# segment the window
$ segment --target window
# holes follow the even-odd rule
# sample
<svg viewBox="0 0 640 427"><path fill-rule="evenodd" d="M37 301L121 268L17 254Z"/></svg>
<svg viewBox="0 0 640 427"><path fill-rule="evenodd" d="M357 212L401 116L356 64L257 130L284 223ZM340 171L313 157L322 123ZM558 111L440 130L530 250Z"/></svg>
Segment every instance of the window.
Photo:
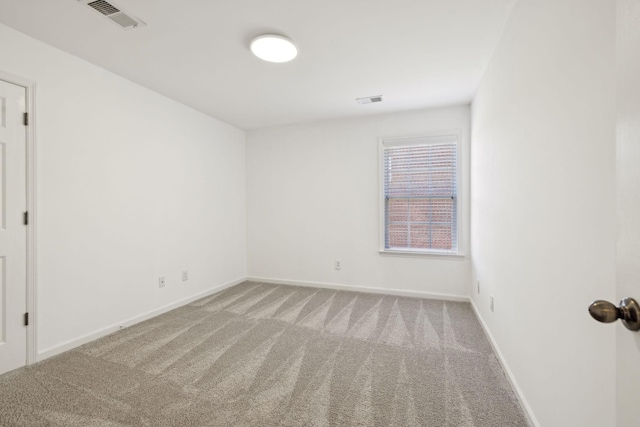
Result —
<svg viewBox="0 0 640 427"><path fill-rule="evenodd" d="M383 251L452 254L458 254L458 190L457 186L458 164L458 135L445 135L442 136L382 141L381 177L383 181Z"/></svg>

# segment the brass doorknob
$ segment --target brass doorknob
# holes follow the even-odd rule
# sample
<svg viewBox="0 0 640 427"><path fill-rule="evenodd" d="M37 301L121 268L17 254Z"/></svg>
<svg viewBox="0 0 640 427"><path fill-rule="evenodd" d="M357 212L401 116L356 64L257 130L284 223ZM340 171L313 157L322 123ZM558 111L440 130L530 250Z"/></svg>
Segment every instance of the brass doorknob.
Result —
<svg viewBox="0 0 640 427"><path fill-rule="evenodd" d="M607 301L601 300L594 301L589 307L589 312L595 320L605 323L610 323L614 322L618 319L621 319L626 328L633 331L640 331L640 305L632 298L623 298L620 302L619 308Z"/></svg>

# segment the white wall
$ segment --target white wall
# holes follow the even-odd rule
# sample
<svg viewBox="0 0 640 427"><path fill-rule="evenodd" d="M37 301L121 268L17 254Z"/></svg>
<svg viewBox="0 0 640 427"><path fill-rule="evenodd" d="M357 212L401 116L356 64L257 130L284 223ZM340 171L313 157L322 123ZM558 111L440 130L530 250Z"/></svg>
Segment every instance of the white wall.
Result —
<svg viewBox="0 0 640 427"><path fill-rule="evenodd" d="M64 344L144 313L246 276L245 233L244 132L200 113L54 48L0 25L0 70L37 82L38 190L38 350L49 355ZM182 283L181 270L189 269L190 281ZM165 289L158 289L158 276L166 276Z"/></svg>
<svg viewBox="0 0 640 427"><path fill-rule="evenodd" d="M469 106L447 108L265 129L247 132L247 221L249 277L320 283L455 295L467 295L470 272L468 257L457 259L387 256L379 255L379 187L378 154L380 137L414 136L442 130L462 129L464 147L468 147L469 121ZM468 219L468 156L463 148L462 159L465 165L462 196L462 235L461 250L467 253ZM334 260L342 260L342 270L334 270Z"/></svg>
<svg viewBox="0 0 640 427"><path fill-rule="evenodd" d="M587 313L587 306L595 299L613 299L615 294L615 67L615 2L608 0L518 1L472 105L471 240L474 278L472 288L473 299L540 426L611 426L615 417L615 332L610 325L597 324ZM489 311L489 297L495 295L495 312ZM481 294L475 293L475 277L481 280Z"/></svg>

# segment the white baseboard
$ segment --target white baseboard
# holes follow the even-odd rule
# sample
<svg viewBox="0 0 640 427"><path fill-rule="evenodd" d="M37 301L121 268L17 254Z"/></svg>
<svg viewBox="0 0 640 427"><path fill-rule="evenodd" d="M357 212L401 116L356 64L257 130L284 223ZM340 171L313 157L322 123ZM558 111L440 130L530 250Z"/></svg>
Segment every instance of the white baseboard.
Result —
<svg viewBox="0 0 640 427"><path fill-rule="evenodd" d="M467 296L457 295L405 290L382 288L357 286L333 283L317 282L301 281L256 277L248 277L247 280L251 281L276 284L290 285L312 287L333 289L351 291L404 296L425 298L430 299L464 302L469 302L470 298Z"/></svg>
<svg viewBox="0 0 640 427"><path fill-rule="evenodd" d="M533 427L541 427L535 416L522 391L517 382L513 373L509 367L503 355L498 346L496 341L472 299L470 299L471 305L479 322L489 339L494 351L497 356L499 361L503 368L521 407L529 423Z"/></svg>
<svg viewBox="0 0 640 427"><path fill-rule="evenodd" d="M213 287L208 290L166 305L156 309L135 316L112 325L105 327L93 332L47 349L38 352L37 361L41 361L95 340L115 332L125 327L129 327L136 324L154 317L218 292L247 280L248 279L244 277L221 285Z"/></svg>

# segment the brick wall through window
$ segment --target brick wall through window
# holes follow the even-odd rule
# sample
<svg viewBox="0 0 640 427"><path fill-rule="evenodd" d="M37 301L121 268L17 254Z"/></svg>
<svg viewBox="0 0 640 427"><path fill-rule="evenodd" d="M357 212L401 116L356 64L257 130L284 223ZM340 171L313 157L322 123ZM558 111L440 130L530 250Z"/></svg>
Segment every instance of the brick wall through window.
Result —
<svg viewBox="0 0 640 427"><path fill-rule="evenodd" d="M453 252L457 251L457 142L433 143L427 143L415 145L384 147L385 244L385 249L402 249Z"/></svg>

